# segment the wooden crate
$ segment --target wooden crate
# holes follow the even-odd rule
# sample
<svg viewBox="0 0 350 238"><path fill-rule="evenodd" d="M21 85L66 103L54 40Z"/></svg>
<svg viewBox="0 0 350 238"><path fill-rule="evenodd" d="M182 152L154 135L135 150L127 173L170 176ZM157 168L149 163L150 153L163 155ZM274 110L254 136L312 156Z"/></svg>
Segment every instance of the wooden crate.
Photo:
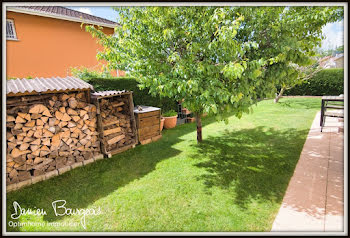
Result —
<svg viewBox="0 0 350 238"><path fill-rule="evenodd" d="M153 141L155 141L161 138L160 123L161 116L161 112L160 108L146 106L142 106L142 110L136 109L134 109L134 111L136 122L138 139L139 143L143 144L147 144Z"/></svg>
<svg viewBox="0 0 350 238"><path fill-rule="evenodd" d="M120 91L104 91L102 92L96 92L92 94L92 99L96 106L97 110L97 123L100 141L101 141L101 151L105 156L110 157L115 154L119 153L134 147L138 143L135 118L133 113L134 109L132 96L132 92Z"/></svg>

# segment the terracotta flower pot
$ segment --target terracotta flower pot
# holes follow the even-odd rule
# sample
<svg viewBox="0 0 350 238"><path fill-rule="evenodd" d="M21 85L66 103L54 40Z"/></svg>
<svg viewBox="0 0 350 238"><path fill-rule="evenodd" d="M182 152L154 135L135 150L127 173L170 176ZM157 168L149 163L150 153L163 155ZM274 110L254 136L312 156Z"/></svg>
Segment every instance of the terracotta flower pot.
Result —
<svg viewBox="0 0 350 238"><path fill-rule="evenodd" d="M163 129L165 119L163 118L161 118L160 125L160 131L164 130Z"/></svg>
<svg viewBox="0 0 350 238"><path fill-rule="evenodd" d="M164 128L168 129L173 128L176 126L177 118L177 116L174 116L170 117L164 117L165 121L164 119Z"/></svg>
<svg viewBox="0 0 350 238"><path fill-rule="evenodd" d="M196 119L193 117L189 117L191 118L187 118L187 122L190 123L195 122Z"/></svg>

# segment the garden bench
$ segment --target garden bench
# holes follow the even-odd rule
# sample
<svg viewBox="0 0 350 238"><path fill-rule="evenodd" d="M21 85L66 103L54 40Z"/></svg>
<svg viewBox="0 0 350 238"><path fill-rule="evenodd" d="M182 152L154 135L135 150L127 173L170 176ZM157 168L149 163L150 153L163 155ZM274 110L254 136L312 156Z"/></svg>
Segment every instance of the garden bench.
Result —
<svg viewBox="0 0 350 238"><path fill-rule="evenodd" d="M328 117L344 118L344 97L342 96L323 96L322 98L321 111L321 116L320 121L321 133L323 128L325 122L325 118ZM338 111L327 111L327 109L335 109Z"/></svg>

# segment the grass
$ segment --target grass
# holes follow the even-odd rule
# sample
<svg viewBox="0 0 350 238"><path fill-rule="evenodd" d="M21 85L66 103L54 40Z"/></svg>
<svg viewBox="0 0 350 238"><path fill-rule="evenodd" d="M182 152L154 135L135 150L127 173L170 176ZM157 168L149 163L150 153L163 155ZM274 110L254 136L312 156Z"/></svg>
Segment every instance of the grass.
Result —
<svg viewBox="0 0 350 238"><path fill-rule="evenodd" d="M26 225L21 227L10 227L7 222L7 231L270 231L272 225L297 162L315 113L320 109L320 98L284 98L276 105L270 100L260 102L254 108L254 113L245 115L240 119L231 116L227 125L223 122L217 122L212 118L208 117L203 120L204 143L197 145L195 124L185 124L170 130L163 131L163 138L156 142L135 148L114 156L70 171L62 175L7 194L7 221L38 222L43 226ZM101 208L102 214L96 216L86 215L86 230L80 225L81 215L63 216L55 216L51 203L61 199L67 201L66 208ZM22 208L43 209L48 213L43 216L23 215L16 221L9 217L14 212L13 201L18 202ZM61 225L75 222L78 226Z"/></svg>

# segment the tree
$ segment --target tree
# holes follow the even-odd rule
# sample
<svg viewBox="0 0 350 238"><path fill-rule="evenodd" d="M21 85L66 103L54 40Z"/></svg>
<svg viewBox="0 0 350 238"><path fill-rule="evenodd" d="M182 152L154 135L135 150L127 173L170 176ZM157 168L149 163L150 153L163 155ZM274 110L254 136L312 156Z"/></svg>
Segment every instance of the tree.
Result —
<svg viewBox="0 0 350 238"><path fill-rule="evenodd" d="M344 45L340 46L335 49L335 51L340 53L344 52Z"/></svg>
<svg viewBox="0 0 350 238"><path fill-rule="evenodd" d="M334 54L335 50L333 49L326 49L328 50L320 48L317 50L317 52L319 57L322 58L326 56L332 56Z"/></svg>
<svg viewBox="0 0 350 238"><path fill-rule="evenodd" d="M280 89L279 93L275 96L274 102L277 103L282 96L285 90L293 87L302 83L306 80L310 78L322 69L318 65L316 57L318 49L317 49L321 44L320 40L324 38L322 35L322 27L328 23L333 22L340 21L343 17L343 8L321 8L317 7L314 12L316 15L312 16L306 15L307 23L312 26L308 31L308 35L311 36L306 38L305 43L309 44L309 49L301 49L304 54L299 54L299 58L295 59L291 61L284 61L285 66L284 66L286 74L282 74L282 77L279 77L279 81L278 85ZM302 39L305 35L303 30L298 25L294 25L290 31L290 36L293 40L290 44L298 44ZM304 11L309 9L302 9L299 13L298 10L293 13L297 15L305 13L308 14ZM310 53L305 53L311 49ZM331 50L331 55L333 52Z"/></svg>
<svg viewBox="0 0 350 238"><path fill-rule="evenodd" d="M319 57L332 56L336 55L338 53L343 53L344 51L344 45L331 49L323 49L321 48L317 49L317 54L318 52Z"/></svg>
<svg viewBox="0 0 350 238"><path fill-rule="evenodd" d="M86 30L99 39L100 43L104 46L104 51L98 53L98 58L106 60L111 68L116 69L127 70L138 79L141 88L148 87L151 93L180 100L184 99L184 106L196 114L197 128L197 141L202 142L201 114L205 113L214 114L221 119L226 119L225 112L230 111L240 118L243 113L248 113L251 105L257 102L259 98L270 96L276 91L276 85L280 85L288 78L297 78L297 71L290 64L306 65L310 63L309 57L315 54L313 48L321 42L321 28L333 16L342 14L341 9L328 7L172 7L129 7L116 9L119 13L121 27L116 27L114 36L105 35L101 30L87 25Z"/></svg>
<svg viewBox="0 0 350 238"><path fill-rule="evenodd" d="M284 92L289 89L293 88L294 86L302 84L302 83L311 78L323 68L319 66L319 65L317 61L315 59L314 64L307 66L300 66L296 64L291 64L291 66L295 68L295 69L298 73L298 77L293 80L289 80L283 83L280 87L279 93L277 94L276 92L276 96L274 100L275 103L278 103L280 98L282 97Z"/></svg>

